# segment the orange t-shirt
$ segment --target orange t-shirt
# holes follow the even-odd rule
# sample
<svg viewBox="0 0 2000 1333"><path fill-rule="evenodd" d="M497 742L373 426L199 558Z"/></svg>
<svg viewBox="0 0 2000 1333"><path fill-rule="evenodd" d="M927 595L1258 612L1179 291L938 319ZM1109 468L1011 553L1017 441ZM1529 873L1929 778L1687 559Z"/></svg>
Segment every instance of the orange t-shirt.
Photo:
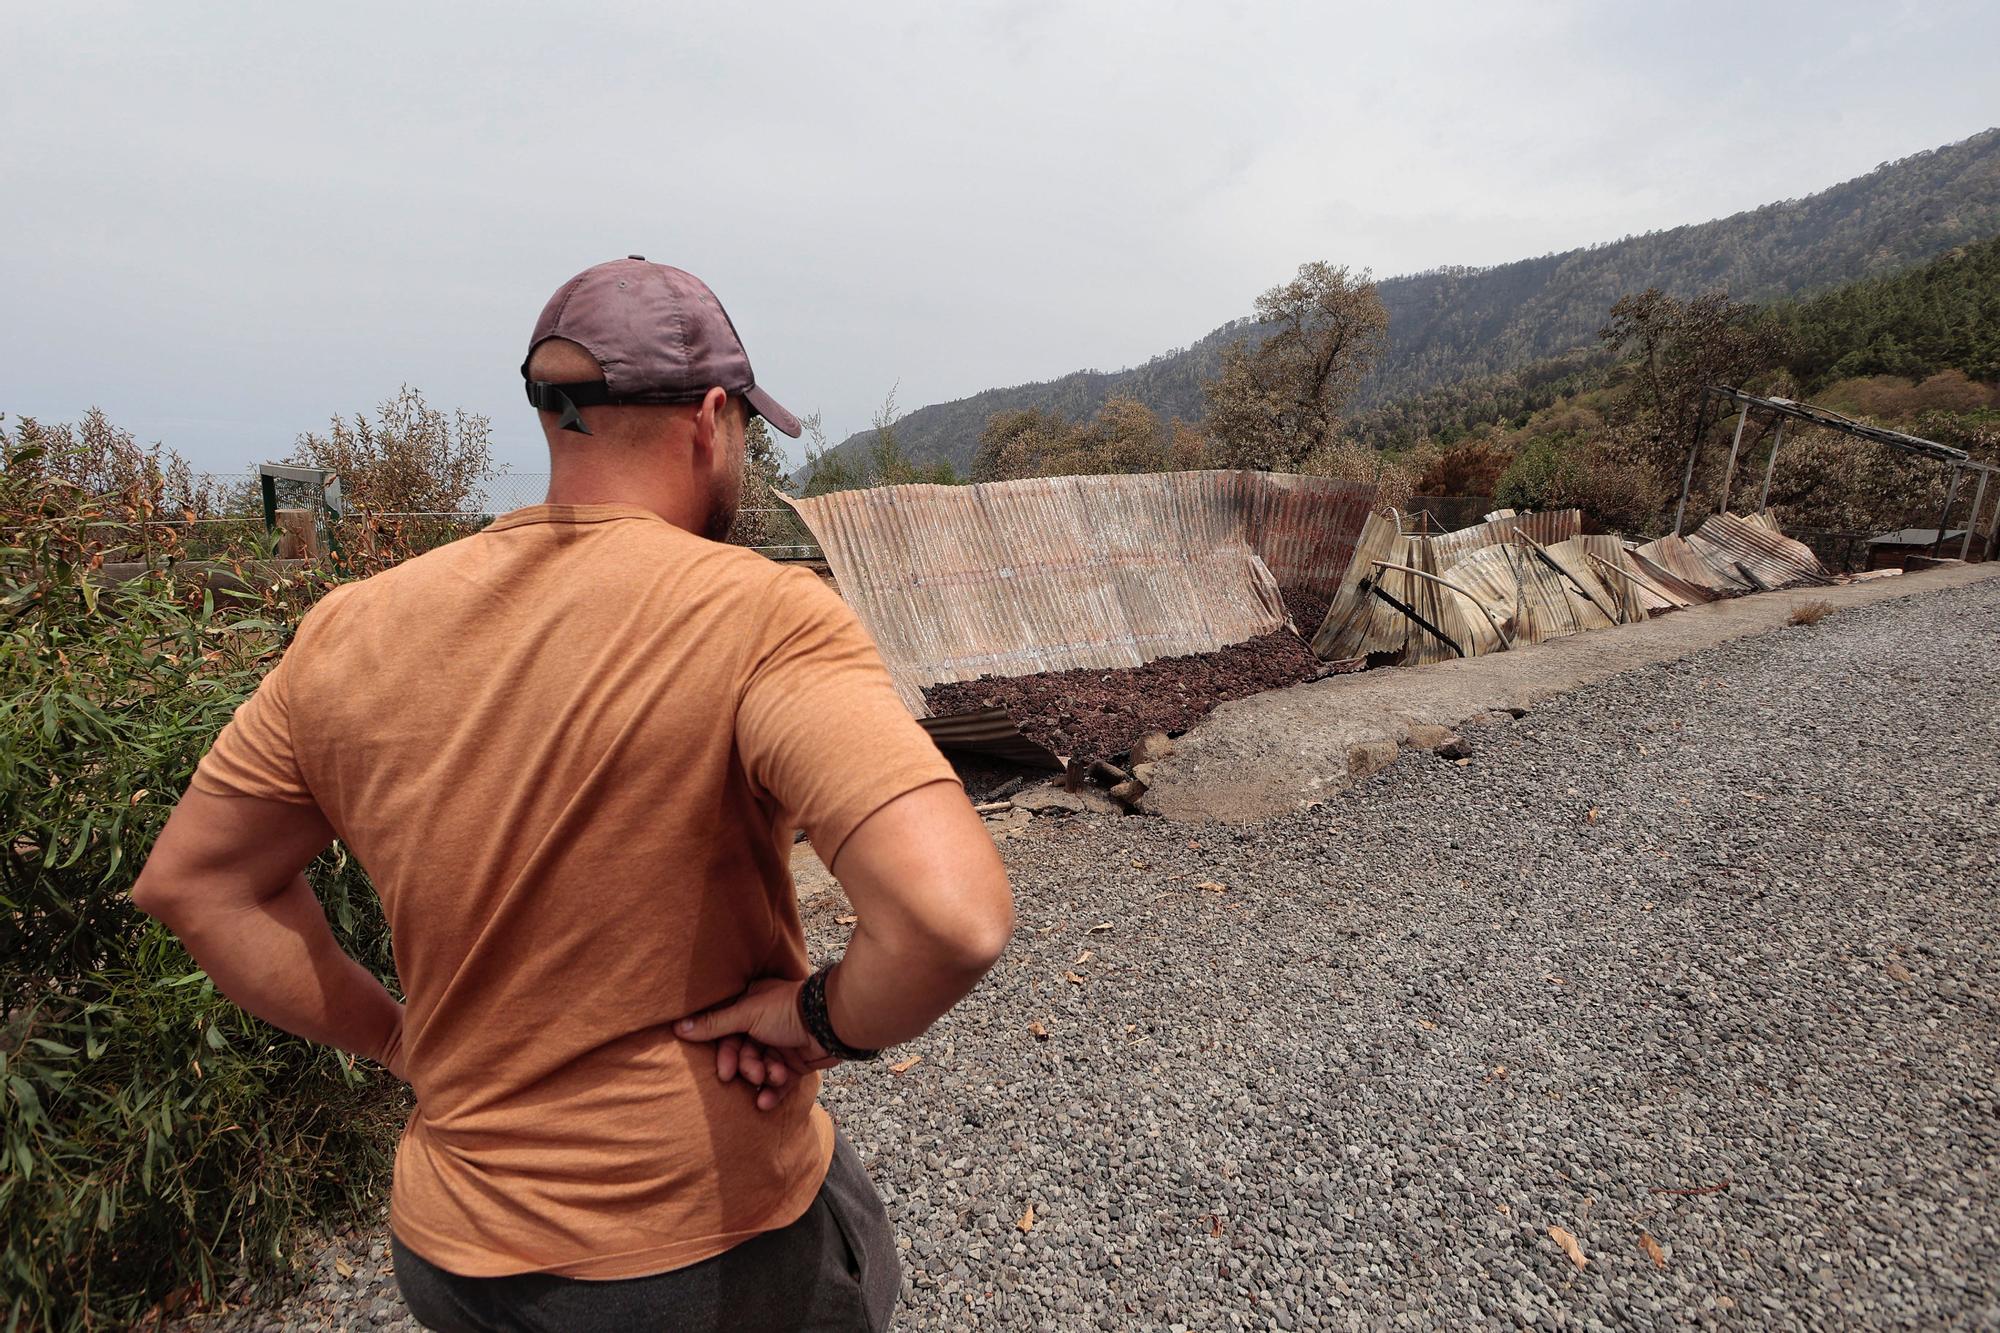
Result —
<svg viewBox="0 0 2000 1333"><path fill-rule="evenodd" d="M288 652L221 734L193 778L203 792L315 804L370 875L386 909L407 1007L403 1050L418 1103L398 1148L390 1224L405 1244L440 1267L469 1277L540 1271L585 1278L623 1278L685 1267L798 1218L816 1197L830 1160L833 1130L811 1083L761 1114L743 1085L717 1082L712 1048L677 1040L670 1022L731 998L757 977L804 978L809 967L788 861L796 826L828 863L864 818L901 794L955 775L897 698L873 643L846 605L809 572L696 537L633 505L523 508L470 537L328 594L303 621Z"/></svg>

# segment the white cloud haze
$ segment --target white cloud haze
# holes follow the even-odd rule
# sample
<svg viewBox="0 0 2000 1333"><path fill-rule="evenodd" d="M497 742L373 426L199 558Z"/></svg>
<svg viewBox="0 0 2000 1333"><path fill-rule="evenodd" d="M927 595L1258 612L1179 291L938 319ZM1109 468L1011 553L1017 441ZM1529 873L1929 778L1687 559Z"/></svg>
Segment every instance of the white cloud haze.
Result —
<svg viewBox="0 0 2000 1333"><path fill-rule="evenodd" d="M74 4L7 7L8 67L0 98L0 411L65 421L98 404L116 421L220 471L283 455L297 435L417 384L433 404L489 414L501 461L539 471L543 449L516 372L535 313L554 286L586 265L635 251L701 274L728 305L765 386L796 412L823 410L833 439L862 427L893 382L904 408L1088 366L1121 367L1202 335L1313 257L1392 274L1447 264L1488 264L1712 217L1810 191L2000 122L2000 8L1987 3L1767 5L1462 4L1402 6L1022 3L1003 4Z"/></svg>

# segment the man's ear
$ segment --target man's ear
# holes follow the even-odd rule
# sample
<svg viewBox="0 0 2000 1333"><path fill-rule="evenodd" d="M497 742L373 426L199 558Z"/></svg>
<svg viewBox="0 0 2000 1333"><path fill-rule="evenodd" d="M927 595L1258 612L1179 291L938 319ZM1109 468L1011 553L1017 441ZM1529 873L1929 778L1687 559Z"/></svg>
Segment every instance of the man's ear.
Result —
<svg viewBox="0 0 2000 1333"><path fill-rule="evenodd" d="M700 402L694 420L693 444L697 453L713 454L722 439L721 415L726 409L729 394L720 387L711 387Z"/></svg>

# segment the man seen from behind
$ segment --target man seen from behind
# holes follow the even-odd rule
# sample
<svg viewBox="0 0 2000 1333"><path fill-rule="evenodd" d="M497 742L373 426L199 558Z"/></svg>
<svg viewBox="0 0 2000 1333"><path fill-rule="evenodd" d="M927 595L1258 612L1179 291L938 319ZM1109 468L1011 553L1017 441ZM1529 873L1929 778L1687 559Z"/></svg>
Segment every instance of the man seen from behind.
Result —
<svg viewBox="0 0 2000 1333"><path fill-rule="evenodd" d="M548 502L505 515L480 533L331 592L304 618L288 651L205 756L134 888L135 902L171 927L224 994L280 1028L382 1063L413 1086L417 1104L398 1148L390 1221L397 1276L414 1316L435 1330L882 1329L900 1285L893 1232L858 1159L816 1100L820 1069L916 1037L970 989L1004 949L1013 915L1003 867L952 771L900 701L872 643L848 608L812 574L722 543L736 511L749 415L797 437L800 424L757 385L736 330L711 291L692 275L635 257L590 268L558 289L537 322L522 369L551 451ZM301 872L336 837L368 870L390 921L403 1003L340 951ZM843 886L859 919L838 964L811 971L788 864L799 827Z"/></svg>

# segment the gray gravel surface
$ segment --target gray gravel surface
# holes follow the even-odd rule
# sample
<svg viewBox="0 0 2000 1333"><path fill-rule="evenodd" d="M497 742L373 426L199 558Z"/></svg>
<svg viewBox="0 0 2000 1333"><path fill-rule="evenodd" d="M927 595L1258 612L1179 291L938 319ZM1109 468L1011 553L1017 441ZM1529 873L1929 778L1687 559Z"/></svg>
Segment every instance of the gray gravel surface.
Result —
<svg viewBox="0 0 2000 1333"><path fill-rule="evenodd" d="M900 1076L880 1067L836 1070L826 1099L876 1176L907 1249L902 1327L1035 1329L1436 1327L1498 1322L1556 1328L2000 1326L2000 967L1994 948L2000 893L2000 586L1991 583L1858 609L1615 678L1465 733L1475 752L1463 766L1418 752L1324 807L1248 829L1096 817L1048 820L1008 846L1021 918L1014 948L974 997L903 1055L924 1057ZM318 1284L288 1311L300 1327L394 1319L393 1291L355 1259L354 1302ZM830 911L813 924L822 952L837 935ZM1550 1228L1573 1235L1586 1266L1567 1258Z"/></svg>

